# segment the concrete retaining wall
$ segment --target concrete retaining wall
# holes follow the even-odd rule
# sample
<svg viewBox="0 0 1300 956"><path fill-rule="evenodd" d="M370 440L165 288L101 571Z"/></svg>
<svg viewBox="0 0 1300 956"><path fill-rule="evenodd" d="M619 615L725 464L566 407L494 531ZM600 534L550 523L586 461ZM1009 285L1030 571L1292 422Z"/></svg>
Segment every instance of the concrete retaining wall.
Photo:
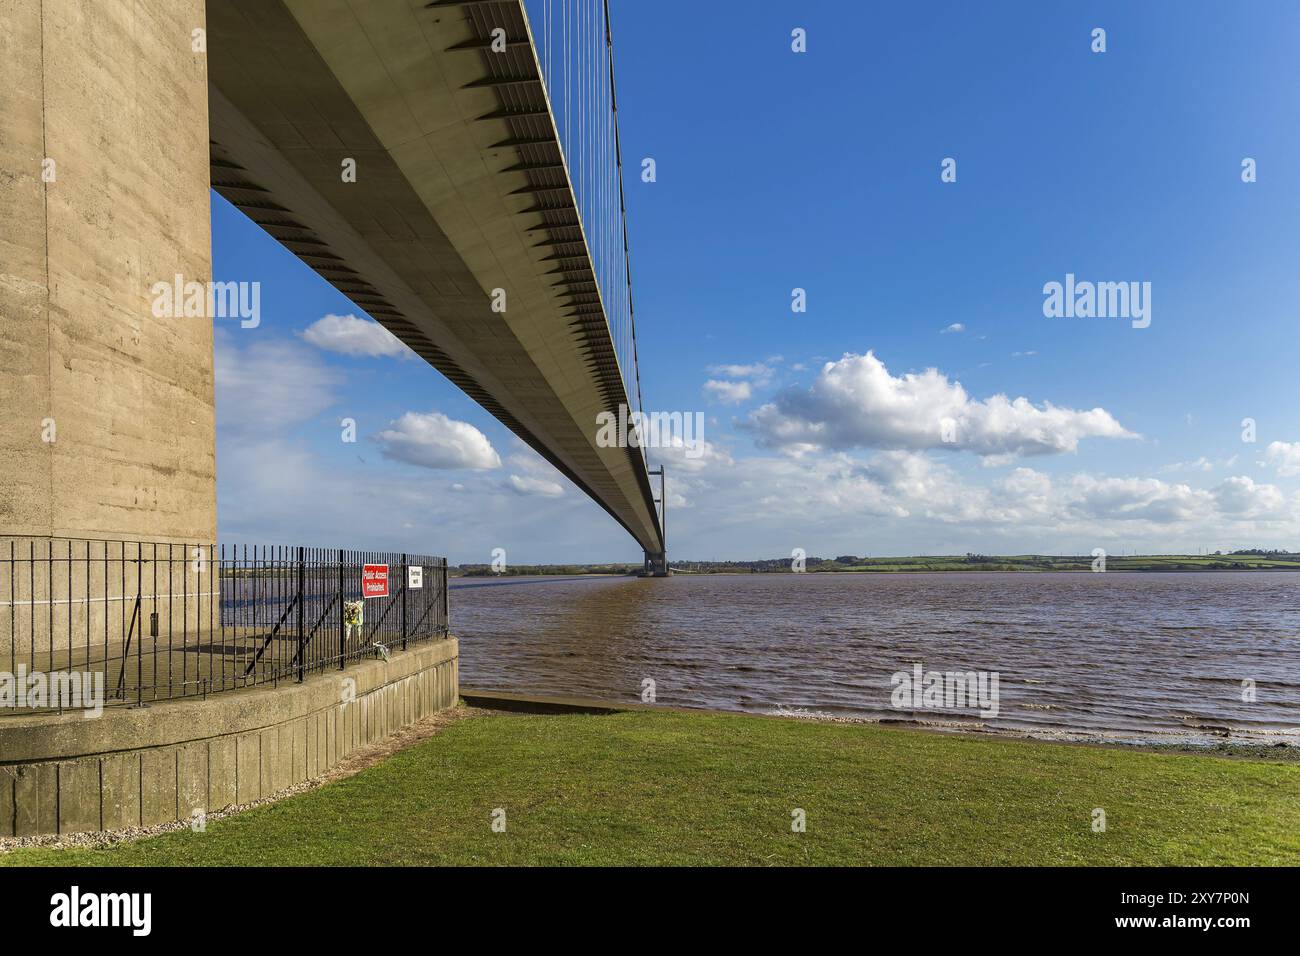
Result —
<svg viewBox="0 0 1300 956"><path fill-rule="evenodd" d="M256 800L326 772L358 747L381 739L426 715L454 705L458 695L458 640L450 638L394 654L390 661L371 661L311 677L306 682L223 693L201 700L170 701L138 709L111 708L96 720L73 714L34 717L0 716L0 837L121 829L191 818L194 809L210 812Z"/></svg>

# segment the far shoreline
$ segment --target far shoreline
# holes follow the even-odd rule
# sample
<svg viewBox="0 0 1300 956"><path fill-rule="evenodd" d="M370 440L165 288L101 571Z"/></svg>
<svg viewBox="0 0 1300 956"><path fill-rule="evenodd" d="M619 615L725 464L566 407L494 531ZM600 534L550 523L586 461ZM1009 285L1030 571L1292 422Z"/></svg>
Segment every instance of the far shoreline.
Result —
<svg viewBox="0 0 1300 956"><path fill-rule="evenodd" d="M965 572L1079 572L1300 571L1300 552L1258 549L1192 554L1109 554L1101 547L1088 554L1070 555L1019 554L1009 555L987 555L969 552L963 555L861 556L844 554L833 558L808 555L804 549L794 548L789 557L746 560L668 560L668 566L673 574L742 574ZM500 565L465 563L447 568L450 575L457 577L602 576L640 576L643 565L626 562L577 562L563 563Z"/></svg>
<svg viewBox="0 0 1300 956"><path fill-rule="evenodd" d="M940 567L892 568L867 568L838 569L817 568L799 572L787 570L775 571L727 569L703 570L670 568L671 575L734 576L817 574L822 575L889 574L982 574L1005 573L1044 574L1083 574L1098 573L1089 568L970 567L960 568ZM561 578L576 580L586 578L620 578L641 576L638 568L624 571L614 570L571 571L542 569L536 570L514 570L496 573L468 572L457 573L453 568L449 576L455 578L490 580L494 579ZM1108 567L1104 573L1255 573L1300 571L1299 566L1209 567Z"/></svg>

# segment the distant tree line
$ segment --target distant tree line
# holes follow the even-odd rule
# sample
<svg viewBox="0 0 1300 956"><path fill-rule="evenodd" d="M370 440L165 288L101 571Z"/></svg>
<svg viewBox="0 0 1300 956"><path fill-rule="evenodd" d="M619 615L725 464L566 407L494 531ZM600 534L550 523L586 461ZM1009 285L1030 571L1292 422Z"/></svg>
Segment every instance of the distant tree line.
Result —
<svg viewBox="0 0 1300 956"><path fill-rule="evenodd" d="M1092 559L1088 556L1051 555L1000 556L969 552L962 555L873 557L848 554L829 558L810 555L803 558L802 571L831 571L961 570L965 567L987 571L1002 570L1088 570ZM1211 557L1221 557L1225 560L1205 562L1206 556L1185 555L1111 555L1111 561L1122 570L1242 570L1257 567L1248 562L1227 560L1232 557L1269 559L1300 562L1300 553L1281 549L1243 549L1226 553L1216 550ZM511 565L501 571L495 571L490 564L462 564L449 569L453 576L477 577L531 575L541 576L624 575L640 573L641 563L592 564ZM797 570L792 556L766 559L723 561L669 560L670 568L687 573L790 573ZM1179 562L1178 557L1187 557L1189 562Z"/></svg>

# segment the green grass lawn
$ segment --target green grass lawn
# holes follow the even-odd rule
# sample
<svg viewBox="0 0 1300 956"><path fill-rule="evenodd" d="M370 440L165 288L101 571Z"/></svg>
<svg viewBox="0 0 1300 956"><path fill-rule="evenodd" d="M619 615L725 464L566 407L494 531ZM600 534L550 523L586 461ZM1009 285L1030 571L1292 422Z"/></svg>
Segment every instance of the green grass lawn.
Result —
<svg viewBox="0 0 1300 956"><path fill-rule="evenodd" d="M0 864L204 865L342 864L1300 864L1300 764L959 737L873 726L825 724L729 715L632 712L611 715L496 715L470 718L360 774L292 799L209 824L206 833L183 831L116 847L88 850L24 849L0 856ZM791 832L791 810L806 811L806 833ZM492 832L493 809L506 810L506 832ZM1092 830L1093 808L1105 809L1106 832Z"/></svg>

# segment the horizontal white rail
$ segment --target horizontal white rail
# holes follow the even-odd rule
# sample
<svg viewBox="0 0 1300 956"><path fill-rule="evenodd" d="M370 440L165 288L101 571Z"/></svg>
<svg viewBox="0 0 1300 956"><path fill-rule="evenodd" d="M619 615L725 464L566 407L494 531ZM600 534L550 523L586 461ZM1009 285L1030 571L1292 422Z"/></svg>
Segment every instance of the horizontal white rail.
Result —
<svg viewBox="0 0 1300 956"><path fill-rule="evenodd" d="M68 604L84 605L92 603L111 603L125 601L134 603L136 595L125 595L123 596L102 596L68 599L0 600L0 607L58 606ZM211 599L220 599L220 592L195 592L164 594L139 594L140 602L193 597L197 598L204 597Z"/></svg>

